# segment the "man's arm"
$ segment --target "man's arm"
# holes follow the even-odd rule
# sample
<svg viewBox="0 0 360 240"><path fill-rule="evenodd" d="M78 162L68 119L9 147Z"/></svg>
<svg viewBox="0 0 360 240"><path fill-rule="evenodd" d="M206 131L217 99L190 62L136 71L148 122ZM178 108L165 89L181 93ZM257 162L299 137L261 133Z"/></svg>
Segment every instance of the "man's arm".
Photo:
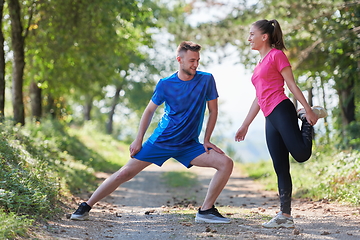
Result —
<svg viewBox="0 0 360 240"><path fill-rule="evenodd" d="M154 102L150 101L143 113L142 118L141 116L140 124L137 136L136 138L130 146L130 156L132 157L137 153L139 152L142 146L143 138L151 122L153 116L158 106Z"/></svg>
<svg viewBox="0 0 360 240"><path fill-rule="evenodd" d="M209 153L209 148L211 148L215 150L216 152L223 153L223 151L215 145L210 142L210 139L216 123L218 114L218 99L214 99L207 102L209 112L209 116L205 132L204 141L204 147L207 153L208 151Z"/></svg>

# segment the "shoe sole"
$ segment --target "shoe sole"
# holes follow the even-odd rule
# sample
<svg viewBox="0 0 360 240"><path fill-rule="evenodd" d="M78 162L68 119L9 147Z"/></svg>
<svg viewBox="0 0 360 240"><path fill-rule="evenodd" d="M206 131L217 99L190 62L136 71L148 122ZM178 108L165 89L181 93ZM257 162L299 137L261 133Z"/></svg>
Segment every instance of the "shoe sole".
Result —
<svg viewBox="0 0 360 240"><path fill-rule="evenodd" d="M283 224L276 226L266 226L266 224L263 224L262 227L267 228L271 229L270 228L274 229L283 228L295 228L295 225L293 224Z"/></svg>
<svg viewBox="0 0 360 240"><path fill-rule="evenodd" d="M82 217L78 217L72 216L71 215L70 220L81 221L85 221L89 220L89 216Z"/></svg>
<svg viewBox="0 0 360 240"><path fill-rule="evenodd" d="M295 228L295 226L282 226L284 225L275 227L270 227L262 226L262 227L270 229L274 229L285 228Z"/></svg>
<svg viewBox="0 0 360 240"><path fill-rule="evenodd" d="M323 108L319 106L313 106L312 109L318 116L319 118L323 118L327 117L328 114L327 113L324 108Z"/></svg>
<svg viewBox="0 0 360 240"><path fill-rule="evenodd" d="M229 221L222 221L218 220L204 219L195 219L195 222L198 223L211 223L224 224L228 224L231 222Z"/></svg>
<svg viewBox="0 0 360 240"><path fill-rule="evenodd" d="M328 115L326 111L323 107L317 106L313 106L312 109L314 113L319 117L317 118L324 118L328 116ZM302 115L300 114L304 114L306 113L304 109L302 108L297 110L297 116Z"/></svg>

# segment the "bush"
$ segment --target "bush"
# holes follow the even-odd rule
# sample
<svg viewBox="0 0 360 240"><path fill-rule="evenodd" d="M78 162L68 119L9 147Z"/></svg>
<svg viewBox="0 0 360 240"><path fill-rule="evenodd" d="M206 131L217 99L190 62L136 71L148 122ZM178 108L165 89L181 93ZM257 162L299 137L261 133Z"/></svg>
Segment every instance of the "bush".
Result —
<svg viewBox="0 0 360 240"><path fill-rule="evenodd" d="M17 237L18 236L26 236L26 231L27 227L31 225L33 221L33 220L26 219L23 215L23 218L18 216L13 213L6 213L2 210L0 208L0 239L13 239Z"/></svg>
<svg viewBox="0 0 360 240"><path fill-rule="evenodd" d="M55 217L61 212L61 203L68 200L75 193L92 191L98 184L94 175L94 171L116 171L125 161L125 150L129 147L91 128L72 129L58 121L44 121L40 124L29 124L23 127L15 126L11 124L0 124L0 227L0 239L11 238L25 233L27 227L37 220L41 221Z"/></svg>
<svg viewBox="0 0 360 240"><path fill-rule="evenodd" d="M55 210L52 206L58 197L59 185L56 176L50 168L47 167L48 163L31 155L22 144L19 135L23 139L27 138L18 134L8 134L8 132L2 132L0 139L0 162L2 167L0 170L0 194L0 207L6 212L14 212L20 215L27 215L47 217L53 214Z"/></svg>
<svg viewBox="0 0 360 240"><path fill-rule="evenodd" d="M317 192L318 198L325 198L342 202L347 202L356 205L360 204L360 153L356 151L348 152L343 151L333 155L324 158L322 166L317 169L318 179L317 177L317 182L314 176L313 178L312 192Z"/></svg>

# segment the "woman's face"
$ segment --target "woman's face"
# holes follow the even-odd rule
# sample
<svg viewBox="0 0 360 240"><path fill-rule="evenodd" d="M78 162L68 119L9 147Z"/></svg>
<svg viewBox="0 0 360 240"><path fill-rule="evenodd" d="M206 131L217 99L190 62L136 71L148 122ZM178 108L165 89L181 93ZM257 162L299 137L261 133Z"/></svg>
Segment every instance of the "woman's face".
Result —
<svg viewBox="0 0 360 240"><path fill-rule="evenodd" d="M248 38L249 43L250 41L250 46L252 50L258 50L262 48L266 42L267 36L266 34L262 34L261 32L256 26L252 25L250 29L249 37Z"/></svg>

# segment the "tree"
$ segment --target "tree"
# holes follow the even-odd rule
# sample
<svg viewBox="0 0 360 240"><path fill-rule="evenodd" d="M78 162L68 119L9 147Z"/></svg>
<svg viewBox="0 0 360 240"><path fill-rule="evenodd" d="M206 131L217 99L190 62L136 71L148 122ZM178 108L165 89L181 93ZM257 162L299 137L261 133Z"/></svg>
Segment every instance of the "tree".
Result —
<svg viewBox="0 0 360 240"><path fill-rule="evenodd" d="M25 62L25 55L24 51L25 45L25 40L26 34L22 33L24 28L22 24L20 4L18 0L8 0L9 11L11 20L11 42L13 53L12 91L12 99L13 105L14 119L15 123L25 124L24 108L23 95L23 78Z"/></svg>
<svg viewBox="0 0 360 240"><path fill-rule="evenodd" d="M5 57L4 42L3 25L4 5L5 1L4 0L0 0L0 120L1 122L4 118L5 98Z"/></svg>
<svg viewBox="0 0 360 240"><path fill-rule="evenodd" d="M139 49L146 46L151 48L152 42L151 37L152 33L148 29L156 27L155 20L159 17L157 11L161 8L151 1L125 1L113 0L89 2L66 0L62 1L41 2L34 17L34 26L31 30L28 52L29 61L28 78L35 81L35 85L43 89L42 94L51 95L54 100L65 96L83 105L85 120L91 119L92 100L100 100L104 98L104 88L114 82L121 81L120 71L127 69L132 62L127 61L130 56L139 54Z"/></svg>

